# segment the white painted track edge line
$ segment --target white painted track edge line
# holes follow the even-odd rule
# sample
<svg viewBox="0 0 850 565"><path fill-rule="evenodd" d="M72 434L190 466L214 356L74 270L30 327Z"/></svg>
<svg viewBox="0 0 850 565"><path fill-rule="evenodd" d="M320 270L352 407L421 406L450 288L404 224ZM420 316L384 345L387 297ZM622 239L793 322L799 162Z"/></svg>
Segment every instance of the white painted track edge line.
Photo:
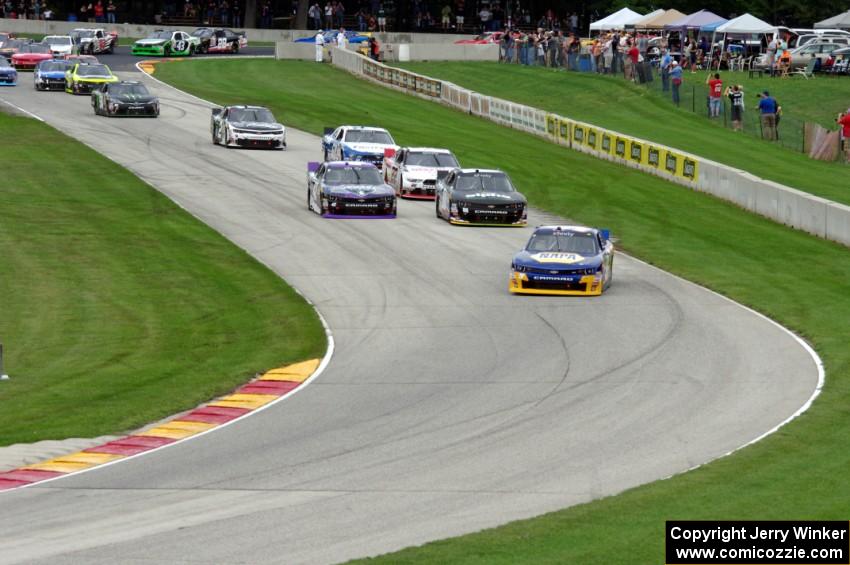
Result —
<svg viewBox="0 0 850 565"><path fill-rule="evenodd" d="M41 117L4 99L0 98L0 102L2 102L5 104L26 115L43 123L46 123Z"/></svg>
<svg viewBox="0 0 850 565"><path fill-rule="evenodd" d="M826 381L824 364L821 358L812 346L800 336L778 322L765 315L718 292L680 276L669 272L633 256L623 253L632 259L646 266L689 284L700 288L770 323L794 339L810 356L816 368L818 377L816 386L809 398L792 414L775 426L751 440L714 458L658 480L666 480L681 474L689 472L731 455L768 437L806 412L821 393Z"/></svg>

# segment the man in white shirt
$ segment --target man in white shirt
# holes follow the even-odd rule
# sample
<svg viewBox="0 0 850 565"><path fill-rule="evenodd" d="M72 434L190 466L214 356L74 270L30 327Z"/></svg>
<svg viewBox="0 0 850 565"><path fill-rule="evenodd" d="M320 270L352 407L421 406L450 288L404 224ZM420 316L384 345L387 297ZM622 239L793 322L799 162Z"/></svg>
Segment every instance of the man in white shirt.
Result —
<svg viewBox="0 0 850 565"><path fill-rule="evenodd" d="M315 60L318 64L323 62L323 54L325 42L323 31L319 29L315 37Z"/></svg>
<svg viewBox="0 0 850 565"><path fill-rule="evenodd" d="M336 37L336 41L338 49L346 49L347 41L346 35L344 27L341 27L339 32Z"/></svg>

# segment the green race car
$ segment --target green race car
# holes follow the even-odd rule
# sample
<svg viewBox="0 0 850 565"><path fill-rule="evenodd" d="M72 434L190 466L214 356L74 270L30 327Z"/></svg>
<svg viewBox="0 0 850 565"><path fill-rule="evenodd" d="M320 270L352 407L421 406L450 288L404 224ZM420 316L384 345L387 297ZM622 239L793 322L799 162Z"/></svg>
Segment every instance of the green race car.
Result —
<svg viewBox="0 0 850 565"><path fill-rule="evenodd" d="M199 49L200 43L200 38L193 36L181 31L165 31L161 30L155 32L147 38L136 41L132 47L132 54L144 56L191 56Z"/></svg>
<svg viewBox="0 0 850 565"><path fill-rule="evenodd" d="M65 91L72 94L87 94L104 83L109 83L118 82L119 80L106 65L100 64L95 64L77 63L67 70L65 74Z"/></svg>

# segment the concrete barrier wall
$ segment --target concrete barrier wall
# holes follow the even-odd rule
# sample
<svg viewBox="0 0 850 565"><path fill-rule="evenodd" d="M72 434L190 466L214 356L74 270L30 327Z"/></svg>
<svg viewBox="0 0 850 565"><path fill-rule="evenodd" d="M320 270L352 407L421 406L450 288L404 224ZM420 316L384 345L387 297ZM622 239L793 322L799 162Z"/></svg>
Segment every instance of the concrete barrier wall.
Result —
<svg viewBox="0 0 850 565"><path fill-rule="evenodd" d="M435 43L415 43L407 45L409 61L499 61L499 46L495 44L459 44L449 43L445 44ZM384 59L390 61L399 61L400 44L384 44Z"/></svg>
<svg viewBox="0 0 850 565"><path fill-rule="evenodd" d="M634 168L695 190L705 192L787 226L827 239L850 246L850 207L761 178L744 171L659 144L519 104L474 92L451 83L377 63L355 53L348 52L334 58L333 63L354 74L382 85L447 105L458 110L487 119L501 125L543 137L552 142L603 159Z"/></svg>
<svg viewBox="0 0 850 565"><path fill-rule="evenodd" d="M12 19L0 19L0 31L16 33L41 34L65 34L76 28L88 28L101 27L110 31L117 31L120 37L141 38L158 29L177 29L190 32L200 26L180 26L146 25L125 23L111 24L99 24L84 22L73 22ZM406 33L392 33L374 33L381 44L390 43L435 44L451 44L460 39L472 38L473 35ZM284 41L291 42L299 38L315 36L315 31L308 30L251 29L240 28L247 31L249 41Z"/></svg>

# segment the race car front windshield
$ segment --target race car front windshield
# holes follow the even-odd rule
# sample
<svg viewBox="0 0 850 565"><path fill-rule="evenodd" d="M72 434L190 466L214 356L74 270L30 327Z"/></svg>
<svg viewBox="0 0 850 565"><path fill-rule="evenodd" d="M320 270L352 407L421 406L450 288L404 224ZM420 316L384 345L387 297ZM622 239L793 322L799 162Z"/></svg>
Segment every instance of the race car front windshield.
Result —
<svg viewBox="0 0 850 565"><path fill-rule="evenodd" d="M79 76L88 77L109 77L111 74L105 65L91 65L87 64L85 65L78 65L76 74Z"/></svg>
<svg viewBox="0 0 850 565"><path fill-rule="evenodd" d="M597 255L598 251L595 235L591 233L563 232L553 232L551 233L539 233L532 236L526 248L528 252L556 252L573 253L585 256Z"/></svg>
<svg viewBox="0 0 850 565"><path fill-rule="evenodd" d="M273 115L268 109L262 108L234 108L230 110L228 120L235 122L250 122L277 123Z"/></svg>
<svg viewBox="0 0 850 565"><path fill-rule="evenodd" d="M329 168L326 172L324 178L325 183L331 185L378 185L382 184L381 175L377 169L369 167L347 167L345 168Z"/></svg>
<svg viewBox="0 0 850 565"><path fill-rule="evenodd" d="M43 72L63 72L71 67L67 62L52 60L46 61L39 65L39 69Z"/></svg>
<svg viewBox="0 0 850 565"><path fill-rule="evenodd" d="M462 191L506 192L514 192L515 190L507 176L503 173L460 173L457 178L455 189Z"/></svg>
<svg viewBox="0 0 850 565"><path fill-rule="evenodd" d="M49 36L44 38L43 43L50 45L71 45L72 41L70 37L66 36Z"/></svg>
<svg viewBox="0 0 850 565"><path fill-rule="evenodd" d="M394 143L388 132L373 130L348 130L343 141L354 143L367 143L391 145Z"/></svg>
<svg viewBox="0 0 850 565"><path fill-rule="evenodd" d="M119 96L135 95L140 96L148 96L149 92L143 84L118 84L110 87L110 93Z"/></svg>
<svg viewBox="0 0 850 565"><path fill-rule="evenodd" d="M89 38L94 37L94 33L95 32L86 30L87 31L82 31L74 32L74 36L81 38Z"/></svg>
<svg viewBox="0 0 850 565"><path fill-rule="evenodd" d="M457 161L452 154L444 153L414 153L410 152L406 160L406 164L412 166L430 167L451 168L455 168L459 166Z"/></svg>
<svg viewBox="0 0 850 565"><path fill-rule="evenodd" d="M20 50L21 53L27 53L46 54L50 52L48 45L36 44L29 44L31 45L23 46Z"/></svg>
<svg viewBox="0 0 850 565"><path fill-rule="evenodd" d="M160 31L162 32L157 32L149 36L149 39L171 39L173 33L165 31Z"/></svg>

